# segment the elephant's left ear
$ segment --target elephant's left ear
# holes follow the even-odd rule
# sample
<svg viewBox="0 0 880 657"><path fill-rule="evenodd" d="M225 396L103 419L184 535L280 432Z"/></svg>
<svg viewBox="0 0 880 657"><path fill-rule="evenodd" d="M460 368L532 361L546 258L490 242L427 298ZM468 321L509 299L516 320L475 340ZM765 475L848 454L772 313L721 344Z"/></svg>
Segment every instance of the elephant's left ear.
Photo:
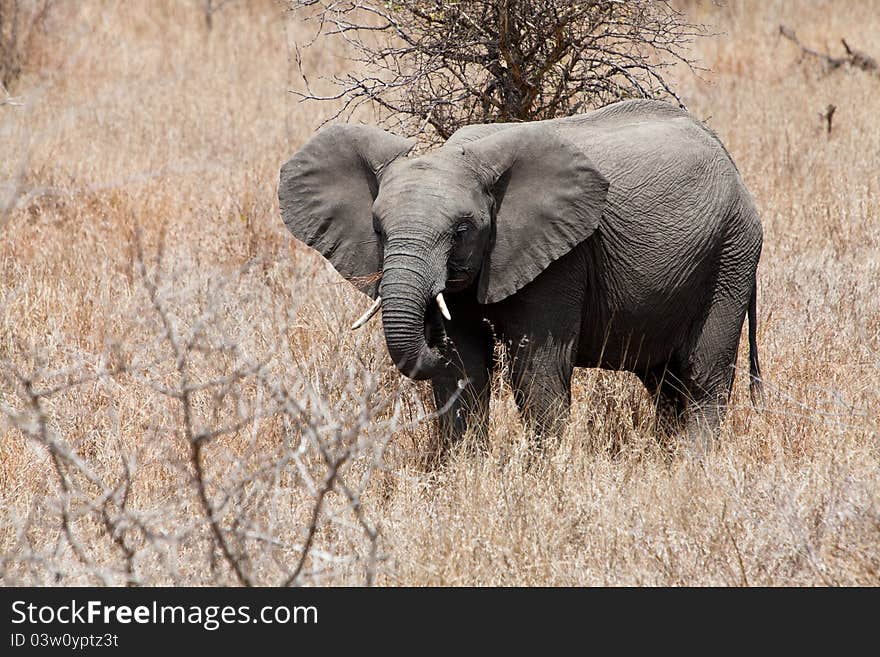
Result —
<svg viewBox="0 0 880 657"><path fill-rule="evenodd" d="M550 263L566 254L596 230L605 207L608 183L582 150L547 126L539 123L510 127L468 144L464 148L477 163L478 173L493 191L496 201L495 237L483 265L478 286L478 300L482 303L495 303L514 293L538 276Z"/></svg>

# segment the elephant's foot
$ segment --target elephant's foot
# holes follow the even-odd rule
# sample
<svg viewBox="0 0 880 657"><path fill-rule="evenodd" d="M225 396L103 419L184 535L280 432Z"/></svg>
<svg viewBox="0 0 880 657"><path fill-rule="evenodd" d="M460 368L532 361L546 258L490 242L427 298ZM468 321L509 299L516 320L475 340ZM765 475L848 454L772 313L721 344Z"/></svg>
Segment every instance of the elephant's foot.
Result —
<svg viewBox="0 0 880 657"><path fill-rule="evenodd" d="M719 400L711 401L693 402L689 405L684 429L682 445L685 453L689 458L701 460L713 450L717 444L726 409L726 399L719 396Z"/></svg>

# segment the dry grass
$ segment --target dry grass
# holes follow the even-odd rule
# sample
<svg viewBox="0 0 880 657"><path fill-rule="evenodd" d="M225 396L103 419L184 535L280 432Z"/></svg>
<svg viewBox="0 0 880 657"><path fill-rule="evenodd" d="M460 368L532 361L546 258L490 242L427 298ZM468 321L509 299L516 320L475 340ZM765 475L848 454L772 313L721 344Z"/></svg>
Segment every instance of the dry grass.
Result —
<svg viewBox="0 0 880 657"><path fill-rule="evenodd" d="M759 344L769 396L764 416L748 408L745 374L740 372L719 448L702 463L667 458L651 433L647 396L628 375L582 370L575 377L573 422L562 440L532 461L509 395L495 395L489 454L456 453L447 467L427 472L419 463L430 442L421 387L397 376L386 355L378 322L359 335L344 328L367 304L316 255L290 239L279 219L275 189L279 165L309 136L324 110L298 104L286 90L293 85L290 41L305 36L273 2L230 3L214 16L210 33L196 3L62 3L48 23L51 35L13 92L24 105L0 105L0 229L0 490L0 582L40 584L106 582L199 584L242 581L222 556L199 500L191 436L206 427L226 428L200 445L205 492L217 525L250 582L277 584L293 573L307 540L312 550L296 582L327 584L422 584L876 585L880 580L880 137L876 100L880 78L860 71L823 72L776 35L779 22L792 26L805 44L839 50L839 39L880 56L880 16L872 2L687 3L693 17L726 34L698 44L698 56L711 71L702 82L682 71L678 86L694 114L706 119L727 145L762 211L766 238L759 274ZM359 504L325 480L330 471L318 448L326 445L348 458L340 470ZM317 74L344 69L339 50L310 51L305 66ZM68 445L99 485L48 445ZM831 102L838 107L830 137L818 115ZM182 404L179 392L192 382L214 384ZM57 384L61 389L34 402L33 390ZM324 503L311 539L308 531L318 498ZM171 334L190 347L183 365Z"/></svg>

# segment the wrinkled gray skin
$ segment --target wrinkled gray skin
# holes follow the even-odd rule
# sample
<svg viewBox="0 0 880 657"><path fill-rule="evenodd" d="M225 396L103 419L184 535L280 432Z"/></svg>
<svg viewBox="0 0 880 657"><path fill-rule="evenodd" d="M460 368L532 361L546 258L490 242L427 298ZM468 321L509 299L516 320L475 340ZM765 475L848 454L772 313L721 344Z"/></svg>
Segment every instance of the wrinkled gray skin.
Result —
<svg viewBox="0 0 880 657"><path fill-rule="evenodd" d="M454 399L440 421L445 445L453 443L470 425L485 434L495 339L508 348L512 388L525 421L538 435L556 432L569 410L573 367L598 367L635 372L653 397L662 426L701 451L716 437L730 392L742 325L748 312L753 403L761 393L755 334L756 270L763 240L758 214L733 162L719 140L688 113L658 101L626 101L571 118L525 124L474 125L459 130L440 148L423 157L407 157L412 142L371 127L336 125L320 131L282 167L279 194L282 216L292 234L327 257L339 272L373 297L381 294L384 331L389 354L401 372L415 379L431 378L438 409ZM433 298L443 291L453 320L442 319Z"/></svg>

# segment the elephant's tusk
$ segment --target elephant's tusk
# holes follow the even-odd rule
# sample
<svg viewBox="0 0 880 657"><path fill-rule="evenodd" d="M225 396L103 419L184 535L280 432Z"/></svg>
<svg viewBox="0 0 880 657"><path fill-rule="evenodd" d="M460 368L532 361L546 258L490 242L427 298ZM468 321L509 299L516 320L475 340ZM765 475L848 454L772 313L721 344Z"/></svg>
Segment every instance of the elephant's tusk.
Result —
<svg viewBox="0 0 880 657"><path fill-rule="evenodd" d="M443 297L443 293L439 293L436 297L436 301L439 308L443 316L447 321L451 321L451 315Z"/></svg>
<svg viewBox="0 0 880 657"><path fill-rule="evenodd" d="M351 330L355 330L360 328L365 324L377 313L381 306L382 299L379 295L369 309L351 326Z"/></svg>

